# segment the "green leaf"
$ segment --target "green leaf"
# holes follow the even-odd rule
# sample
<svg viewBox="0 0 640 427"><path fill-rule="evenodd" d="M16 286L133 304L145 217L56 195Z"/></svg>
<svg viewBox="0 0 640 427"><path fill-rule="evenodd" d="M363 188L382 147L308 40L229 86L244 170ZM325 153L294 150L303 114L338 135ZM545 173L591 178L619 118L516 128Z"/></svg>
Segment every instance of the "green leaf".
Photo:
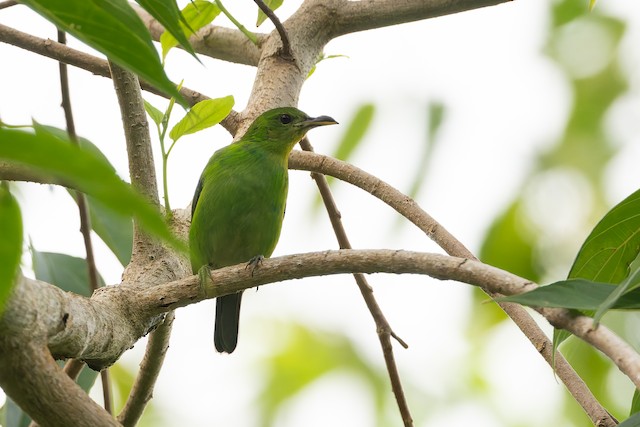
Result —
<svg viewBox="0 0 640 427"><path fill-rule="evenodd" d="M118 214L95 198L87 195L86 199L89 209L91 224L92 228L114 254L118 259L122 266L126 266L130 261L132 253L133 239L133 224L131 217Z"/></svg>
<svg viewBox="0 0 640 427"><path fill-rule="evenodd" d="M589 3L589 11L591 12L594 8L597 0L590 0Z"/></svg>
<svg viewBox="0 0 640 427"><path fill-rule="evenodd" d="M557 307L580 310L595 310L603 303L616 288L616 286L608 283L596 282L584 279L569 279L563 281L559 281L546 286L542 286L532 291L516 295L500 298L499 301L514 302L533 307ZM640 309L640 289L636 289L618 298L612 308L623 309Z"/></svg>
<svg viewBox="0 0 640 427"><path fill-rule="evenodd" d="M626 279L622 281L600 305L597 310L594 316L594 321L596 324L601 320L602 316L618 302L623 295L638 288L640 284L640 268L638 256L635 261L630 264L630 272Z"/></svg>
<svg viewBox="0 0 640 427"><path fill-rule="evenodd" d="M640 427L640 413L636 413L630 417L619 424L618 423L618 427Z"/></svg>
<svg viewBox="0 0 640 427"><path fill-rule="evenodd" d="M23 3L63 30L104 54L117 63L138 75L142 79L169 95L177 98L183 106L187 104L164 72L160 59L151 39L149 32L142 21L126 0L24 0Z"/></svg>
<svg viewBox="0 0 640 427"><path fill-rule="evenodd" d="M74 188L93 197L120 215L133 216L145 231L167 242L177 249L187 253L186 245L172 234L159 211L143 197L133 190L131 186L120 179L111 165L98 155L86 148L73 145L69 141L56 136L43 127L35 124L36 134L21 130L0 128L0 158L26 165L50 176L54 182Z"/></svg>
<svg viewBox="0 0 640 427"><path fill-rule="evenodd" d="M630 264L637 258L640 248L640 190L638 190L610 210L595 227L585 241L579 251L567 278L575 278L579 277L596 281L611 283L620 283L628 274Z"/></svg>
<svg viewBox="0 0 640 427"><path fill-rule="evenodd" d="M93 291L90 284L86 259L60 253L42 252L32 248L32 260L34 272L37 279L50 283L66 291L71 292L88 297L92 295ZM99 287L105 286L104 280L99 275Z"/></svg>
<svg viewBox="0 0 640 427"><path fill-rule="evenodd" d="M199 102L193 106L185 116L170 130L170 138L176 141L181 137L185 135L194 133L217 124L229 114L234 104L234 100L233 96L227 96L222 98L210 99Z"/></svg>
<svg viewBox="0 0 640 427"><path fill-rule="evenodd" d="M96 233L116 256L122 265L125 266L129 263L131 257L133 240L133 224L130 216L118 214L95 198L89 195L85 195L85 199L89 212L91 224L92 228ZM94 153L97 157L102 158L104 162L109 163L109 161L100 150L91 142L85 138L78 138L80 146ZM47 126L39 125L38 126L57 137L63 139L67 138L67 132L63 130ZM75 190L67 189L72 198L77 202Z"/></svg>
<svg viewBox="0 0 640 427"><path fill-rule="evenodd" d="M196 54L188 40L189 26L186 20L181 13L175 0L135 0L139 4L157 20L165 28L165 32L171 34L173 38L183 46L185 50L196 58Z"/></svg>
<svg viewBox="0 0 640 427"><path fill-rule="evenodd" d="M219 7L215 4L211 2L203 0L194 0L187 5L182 11L182 15L185 21L188 25L181 24L183 30L189 37L203 27L211 23L221 12ZM170 49L176 46L178 42L174 36L170 33L166 31L160 36L160 41L162 48L162 57L165 58Z"/></svg>
<svg viewBox="0 0 640 427"><path fill-rule="evenodd" d="M0 237L0 279L0 314L4 309L5 304L10 295L15 282L16 275L19 269L22 251L23 233L21 213L20 208L17 202L10 192L7 183L3 182L0 186Z"/></svg>
<svg viewBox="0 0 640 427"><path fill-rule="evenodd" d="M156 124L156 125L160 125L162 122L164 115L161 111L156 108L146 100L143 100L145 110L149 116Z"/></svg>
<svg viewBox="0 0 640 427"><path fill-rule="evenodd" d="M277 10L282 4L284 0L265 0L264 2L266 6L270 8L273 11ZM258 11L258 15L256 25L256 27L258 27L267 19L267 15L260 9Z"/></svg>

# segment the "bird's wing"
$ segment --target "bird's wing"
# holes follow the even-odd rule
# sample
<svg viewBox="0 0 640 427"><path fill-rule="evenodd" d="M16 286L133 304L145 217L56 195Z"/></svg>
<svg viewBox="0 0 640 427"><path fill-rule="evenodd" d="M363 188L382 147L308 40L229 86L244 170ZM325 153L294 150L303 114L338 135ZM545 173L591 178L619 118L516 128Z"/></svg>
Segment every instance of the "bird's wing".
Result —
<svg viewBox="0 0 640 427"><path fill-rule="evenodd" d="M193 219L193 217L198 201L202 191L203 187L204 176L201 176L196 187L192 202L191 211L191 215Z"/></svg>

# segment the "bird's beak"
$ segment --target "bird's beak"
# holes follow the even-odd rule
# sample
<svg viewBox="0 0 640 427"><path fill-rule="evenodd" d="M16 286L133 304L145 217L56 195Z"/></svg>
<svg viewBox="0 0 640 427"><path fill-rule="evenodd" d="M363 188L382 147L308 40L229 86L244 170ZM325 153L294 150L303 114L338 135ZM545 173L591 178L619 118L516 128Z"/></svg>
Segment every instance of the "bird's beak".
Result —
<svg viewBox="0 0 640 427"><path fill-rule="evenodd" d="M305 127L311 128L321 126L337 124L339 123L334 119L328 116L325 115L314 118L309 118L303 122L302 122Z"/></svg>

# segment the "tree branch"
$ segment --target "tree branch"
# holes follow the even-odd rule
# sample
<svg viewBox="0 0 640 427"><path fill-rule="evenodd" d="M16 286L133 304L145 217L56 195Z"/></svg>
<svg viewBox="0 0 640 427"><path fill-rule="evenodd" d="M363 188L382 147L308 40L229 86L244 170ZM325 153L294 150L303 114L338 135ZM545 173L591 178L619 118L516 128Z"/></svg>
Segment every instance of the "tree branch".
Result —
<svg viewBox="0 0 640 427"><path fill-rule="evenodd" d="M354 166L331 157L306 152L292 151L289 160L289 168L318 172L335 177L363 189L387 204L414 224L450 255L475 260L475 256L460 242L426 212L412 199L378 178ZM557 374L572 395L596 425L617 425L611 416L599 403L579 376L571 367L561 353L556 351L554 361L553 346L546 335L524 308L516 304L498 303L503 310L514 322ZM491 292L485 289L491 297L495 297Z"/></svg>
<svg viewBox="0 0 640 427"><path fill-rule="evenodd" d="M21 48L88 71L96 75L104 77L111 78L108 62L104 60L83 52L73 49L49 39L45 39L39 38L4 25L0 24L0 42L4 42ZM203 100L210 98L192 89L184 87L179 92L191 106ZM232 111L220 124L232 134L235 134L239 124L238 113ZM168 99L168 95L145 82L141 80L140 85L142 89Z"/></svg>
<svg viewBox="0 0 640 427"><path fill-rule="evenodd" d="M404 23L413 22L445 15L452 14L504 3L512 0L386 0L362 0L358 1L334 0L326 6L333 9L333 19L331 37L333 38L350 33L367 30ZM313 4L320 0L312 0Z"/></svg>
<svg viewBox="0 0 640 427"><path fill-rule="evenodd" d="M155 205L160 207L155 169L147 118L137 76L109 61L112 78L120 105L129 161L129 167L132 185ZM151 333L140 370L121 416L126 425L135 425L150 398L167 350L174 316L171 311L155 331ZM132 258L123 275L125 281L137 278L141 271L151 267L157 258L176 258L162 244L141 230L134 221L134 238ZM166 273L176 278L188 275L183 266L175 265L175 269L165 269Z"/></svg>
<svg viewBox="0 0 640 427"><path fill-rule="evenodd" d="M0 319L0 386L33 420L41 425L60 427L71 425L84 427L99 426L115 426L120 425L86 394L55 362L47 348L48 336L62 331L70 320L70 315L67 311L66 299L84 299L65 292L51 285L19 277L13 292L12 297ZM55 296L53 300L43 299L48 296Z"/></svg>
<svg viewBox="0 0 640 427"><path fill-rule="evenodd" d="M175 317L173 312L169 312L165 317L164 321L149 337L145 354L141 363L139 373L133 386L124 408L117 418L120 423L125 427L132 427L136 425L146 406L151 399L153 394L153 390L164 361L165 356L169 346L169 340L173 322Z"/></svg>
<svg viewBox="0 0 640 427"><path fill-rule="evenodd" d="M34 280L22 278L16 285L13 298L9 302L0 323L0 348L4 349L6 341L25 342L33 340L33 322L25 322L25 312L38 317L42 329L38 335L47 340L53 356L89 359L90 366L101 367L112 363L145 332L138 326L168 311L208 299L275 282L306 277L351 273L365 273L426 274L438 279L459 281L484 288L495 294L512 295L536 289L536 284L494 267L476 261L436 254L394 250L340 250L302 254L266 259L252 277L243 264L219 269L211 273L212 282L202 285L196 275L151 287L137 288L133 286L103 287L89 299L64 292L51 285ZM589 343L609 357L636 386L640 388L640 355L630 346L605 327L593 328L593 319L572 313L565 309L546 308L538 310L556 327L565 329Z"/></svg>

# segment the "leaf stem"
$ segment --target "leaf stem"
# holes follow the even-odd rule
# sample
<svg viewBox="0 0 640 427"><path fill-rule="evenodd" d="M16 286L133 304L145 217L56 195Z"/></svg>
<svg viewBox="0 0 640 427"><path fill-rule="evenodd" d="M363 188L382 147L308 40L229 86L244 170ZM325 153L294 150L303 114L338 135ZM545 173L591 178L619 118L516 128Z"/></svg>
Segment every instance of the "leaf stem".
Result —
<svg viewBox="0 0 640 427"><path fill-rule="evenodd" d="M259 44L258 40L256 35L250 31L245 27L231 15L229 11L223 6L220 0L215 0L216 4L228 19L248 38L254 45L258 46Z"/></svg>

